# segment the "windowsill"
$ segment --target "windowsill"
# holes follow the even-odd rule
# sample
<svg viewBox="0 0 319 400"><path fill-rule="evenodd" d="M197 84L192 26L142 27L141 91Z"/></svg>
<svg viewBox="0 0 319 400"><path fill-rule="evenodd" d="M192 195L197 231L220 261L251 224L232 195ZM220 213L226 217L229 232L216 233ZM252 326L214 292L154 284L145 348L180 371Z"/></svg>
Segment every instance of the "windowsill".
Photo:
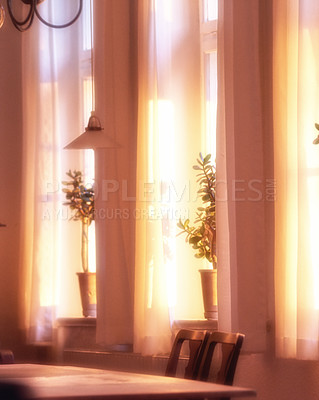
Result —
<svg viewBox="0 0 319 400"><path fill-rule="evenodd" d="M209 320L205 319L200 319L202 320L196 319L190 319L186 320L176 320L174 321L172 326L173 332L176 331L180 329L192 329L213 330L217 330L218 326L218 320L216 319Z"/></svg>
<svg viewBox="0 0 319 400"><path fill-rule="evenodd" d="M57 319L57 327L67 327L78 326L76 327L83 326L96 326L96 318L94 317L63 317L65 318L61 318Z"/></svg>
<svg viewBox="0 0 319 400"><path fill-rule="evenodd" d="M78 331L79 334L95 334L96 326L96 318L92 317L76 317L72 318L59 318L56 324L57 332L57 336L59 339L59 332L65 331L70 332L74 332ZM193 329L214 330L218 330L218 320L216 319L209 320L205 319L187 319L183 320L175 320L172 325L173 332L182 329Z"/></svg>
<svg viewBox="0 0 319 400"><path fill-rule="evenodd" d="M96 343L96 318L92 317L76 317L74 318L59 318L56 323L55 348L56 346L57 357L58 361L63 360L65 351L95 352L107 352L128 353L132 353L132 344L121 344L110 346L101 346ZM174 334L181 329L192 329L213 330L217 330L218 326L218 320L194 319L192 320L177 320L173 322L172 329Z"/></svg>
<svg viewBox="0 0 319 400"><path fill-rule="evenodd" d="M182 320L175 320L172 325L173 329L217 329L218 323L218 319L210 319L212 320L204 319L186 319ZM96 317L72 317L70 318L59 318L57 321L57 327L82 327L80 326L87 327L96 327Z"/></svg>
<svg viewBox="0 0 319 400"><path fill-rule="evenodd" d="M83 318L61 318L57 320L56 339L57 362L62 364L87 366L95 368L100 368L136 371L142 373L146 373L163 374L166 367L168 355L156 356L143 356L132 351L132 345L119 345L107 347L97 345L95 341L96 333L96 318ZM172 327L174 333L181 329L195 329L216 330L218 325L218 320L195 319L193 320L175 320Z"/></svg>

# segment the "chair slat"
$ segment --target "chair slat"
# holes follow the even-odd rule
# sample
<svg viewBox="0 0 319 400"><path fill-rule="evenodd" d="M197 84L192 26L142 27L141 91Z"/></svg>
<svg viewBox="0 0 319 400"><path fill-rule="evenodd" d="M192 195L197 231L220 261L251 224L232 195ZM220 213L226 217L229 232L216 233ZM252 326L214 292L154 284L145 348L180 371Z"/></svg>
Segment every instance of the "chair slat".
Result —
<svg viewBox="0 0 319 400"><path fill-rule="evenodd" d="M244 338L244 335L239 333L231 333L214 331L210 333L207 339L205 348L203 352L201 364L199 368L198 379L204 381L208 380L213 357L218 344L221 344L221 361L216 377L215 382L221 384L232 385L233 383L235 373L238 359Z"/></svg>
<svg viewBox="0 0 319 400"><path fill-rule="evenodd" d="M189 356L188 363L185 369L184 378L191 379L196 379L200 364L206 340L209 334L207 331L197 330L193 330L181 329L177 334L174 341L170 355L167 365L165 375L168 376L176 376L177 368L180 359L182 346L184 342L189 342Z"/></svg>

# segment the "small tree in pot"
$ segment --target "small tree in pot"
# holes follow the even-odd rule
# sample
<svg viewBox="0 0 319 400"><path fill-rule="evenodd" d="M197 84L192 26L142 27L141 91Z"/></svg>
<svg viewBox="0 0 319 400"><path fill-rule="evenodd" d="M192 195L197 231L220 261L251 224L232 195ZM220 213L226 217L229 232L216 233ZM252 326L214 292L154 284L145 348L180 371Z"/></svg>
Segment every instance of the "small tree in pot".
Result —
<svg viewBox="0 0 319 400"><path fill-rule="evenodd" d="M201 198L203 205L197 208L196 218L193 225L190 224L190 220L186 219L184 222L180 219L177 225L182 231L178 235L186 234L185 241L189 243L195 251L195 257L200 258L206 258L212 265L213 269L200 270L201 276L205 314L204 314L207 319L217 318L217 285L216 276L217 266L216 243L216 167L211 162L211 155L209 154L204 157L200 154L197 160L197 164L193 166L194 170L198 171L197 175L199 187L198 194Z"/></svg>
<svg viewBox="0 0 319 400"><path fill-rule="evenodd" d="M69 171L65 174L72 179L69 181L63 181L62 184L68 187L62 189L66 196L67 201L63 204L69 206L73 213L70 219L76 221L80 220L82 224L82 230L81 253L83 274L78 273L82 302L83 312L84 316L95 316L96 310L95 273L90 273L88 266L88 229L95 216L94 201L94 188L83 186L82 171Z"/></svg>
<svg viewBox="0 0 319 400"><path fill-rule="evenodd" d="M77 221L79 219L82 223L82 245L81 249L82 259L82 264L83 272L88 272L88 228L94 218L94 191L92 187L87 188L83 184L82 175L82 171L73 171L69 170L66 174L73 180L61 182L69 188L63 188L63 191L66 195L67 202L63 203L66 205L74 212L70 219Z"/></svg>
<svg viewBox="0 0 319 400"><path fill-rule="evenodd" d="M197 165L192 168L199 172L197 174L199 186L198 194L201 198L203 205L197 208L196 218L193 227L190 223L190 219L186 219L184 222L180 219L177 226L183 231L178 234L186 234L185 240L191 245L196 252L195 257L200 258L206 258L212 265L215 269L217 265L216 244L216 212L215 208L216 188L216 170L215 166L211 164L211 155L209 154L204 157L204 159L200 153L200 157L197 161Z"/></svg>

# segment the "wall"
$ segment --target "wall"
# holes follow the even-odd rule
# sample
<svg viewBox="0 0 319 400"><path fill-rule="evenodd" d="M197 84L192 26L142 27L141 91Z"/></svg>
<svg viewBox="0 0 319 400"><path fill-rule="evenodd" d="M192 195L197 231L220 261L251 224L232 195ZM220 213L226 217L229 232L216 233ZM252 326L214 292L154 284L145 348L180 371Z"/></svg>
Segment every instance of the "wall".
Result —
<svg viewBox="0 0 319 400"><path fill-rule="evenodd" d="M0 222L6 224L6 227L0 227L0 347L16 348L18 344L18 283L19 274L18 270L19 262L20 199L21 177L22 131L21 77L21 34L13 28L7 19L0 31L0 136L1 143L0 150Z"/></svg>
<svg viewBox="0 0 319 400"><path fill-rule="evenodd" d="M252 355L244 355L240 358L234 384L245 387L254 387L257 391L257 400L319 400L319 364L317 361L283 360L276 359L268 354L254 354Z"/></svg>

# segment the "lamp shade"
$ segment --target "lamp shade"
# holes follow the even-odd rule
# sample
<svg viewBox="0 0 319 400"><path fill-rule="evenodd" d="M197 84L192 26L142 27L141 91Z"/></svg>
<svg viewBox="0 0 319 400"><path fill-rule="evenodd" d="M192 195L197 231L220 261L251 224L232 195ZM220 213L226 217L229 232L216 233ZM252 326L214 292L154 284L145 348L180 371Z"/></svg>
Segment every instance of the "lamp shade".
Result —
<svg viewBox="0 0 319 400"><path fill-rule="evenodd" d="M120 147L113 139L109 138L106 134L102 132L103 130L99 118L92 111L89 119L88 126L84 129L86 131L63 148L70 150L75 149L86 149L109 148L116 148Z"/></svg>

